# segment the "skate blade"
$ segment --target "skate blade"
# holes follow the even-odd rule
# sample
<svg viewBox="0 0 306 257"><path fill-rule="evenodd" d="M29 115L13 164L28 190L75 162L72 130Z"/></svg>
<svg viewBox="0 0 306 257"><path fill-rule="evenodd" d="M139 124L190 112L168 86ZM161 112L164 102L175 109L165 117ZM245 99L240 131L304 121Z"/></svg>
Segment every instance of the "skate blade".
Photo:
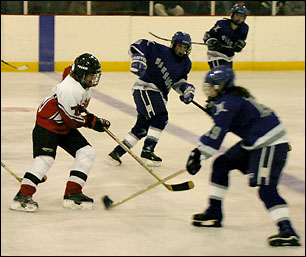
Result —
<svg viewBox="0 0 306 257"><path fill-rule="evenodd" d="M83 202L80 204L76 204L73 200L69 200L65 199L63 202L63 206L68 209L74 210L78 209L85 210L91 210L93 205L93 203L91 202Z"/></svg>
<svg viewBox="0 0 306 257"><path fill-rule="evenodd" d="M145 158L141 158L142 160L147 166L152 167L157 167L161 166L161 163L163 162L159 161L152 161Z"/></svg>
<svg viewBox="0 0 306 257"><path fill-rule="evenodd" d="M212 220L208 221L193 221L192 224L193 226L202 227L213 227L218 228L222 227L221 223L215 220Z"/></svg>
<svg viewBox="0 0 306 257"><path fill-rule="evenodd" d="M297 237L296 236L292 236L288 238L276 239L270 239L269 242L270 246L278 247L287 246L300 246L300 244Z"/></svg>
<svg viewBox="0 0 306 257"><path fill-rule="evenodd" d="M32 213L37 211L38 207L36 205L30 204L25 204L21 205L21 203L16 201L13 201L12 205L10 206L10 210L16 211L31 212L32 212Z"/></svg>

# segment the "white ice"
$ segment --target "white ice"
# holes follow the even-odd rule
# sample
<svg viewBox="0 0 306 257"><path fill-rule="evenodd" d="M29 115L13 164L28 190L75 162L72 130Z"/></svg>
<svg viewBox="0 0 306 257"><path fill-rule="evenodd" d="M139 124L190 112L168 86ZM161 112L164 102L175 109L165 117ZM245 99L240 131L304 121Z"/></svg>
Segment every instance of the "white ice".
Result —
<svg viewBox="0 0 306 257"><path fill-rule="evenodd" d="M287 128L293 149L290 153L279 187L279 192L289 204L292 223L301 237L302 246L277 248L269 247L266 238L277 233L278 229L264 207L257 194L257 189L248 187L248 178L237 171L231 172L229 189L224 202L224 219L222 228L199 228L191 225L191 215L206 210L211 165L216 156L202 163L202 169L194 176L185 173L167 182L171 184L192 180L195 185L193 190L181 192L172 192L160 185L110 210L105 210L101 200L101 196L108 195L115 203L156 182L155 178L128 154L122 156L123 164L119 167L110 167L104 161L109 153L117 144L109 135L84 128L79 129L92 145L96 153L96 159L83 191L95 200L92 211L68 210L63 208L62 201L65 185L74 159L59 147L55 162L47 174L48 178L47 182L39 185L33 197L39 204L38 213L25 213L8 210L10 205L19 188L19 182L1 167L1 255L31 256L135 256L139 255L154 256L305 256L305 71L249 72L236 72L236 84L247 87L257 97L258 101L274 109ZM21 178L30 165L32 158L32 146L31 135L35 120L36 109L43 99L50 94L52 88L61 78L61 73L41 73L13 72L1 74L1 160ZM202 111L194 105L186 105L179 100L176 92L170 92L168 105L169 123L156 148L156 154L164 159L161 167L151 168L161 179L183 168L190 152L197 144L198 138L212 127L212 120ZM89 110L99 116L111 120L110 130L121 140L134 124L136 119L131 87L136 78L133 74L128 73L104 72L99 85L94 90ZM195 101L203 105L205 98L201 86L205 72L191 72L188 80L196 86ZM220 153L240 139L228 133L225 139ZM139 156L143 142L141 141L131 150Z"/></svg>

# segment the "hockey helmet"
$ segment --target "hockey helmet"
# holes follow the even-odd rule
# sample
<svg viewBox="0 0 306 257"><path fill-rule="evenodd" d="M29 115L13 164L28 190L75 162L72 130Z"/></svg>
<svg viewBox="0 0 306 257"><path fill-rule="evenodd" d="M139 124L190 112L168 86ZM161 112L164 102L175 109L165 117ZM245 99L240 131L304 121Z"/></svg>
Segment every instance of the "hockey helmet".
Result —
<svg viewBox="0 0 306 257"><path fill-rule="evenodd" d="M84 88L94 87L98 85L101 75L101 66L97 58L91 54L87 53L84 53L76 58L73 65L72 64L71 74L82 86Z"/></svg>
<svg viewBox="0 0 306 257"><path fill-rule="evenodd" d="M236 4L232 7L231 12L231 22L232 22L236 25L238 26L246 20L247 14L247 10L245 6L243 5ZM242 22L239 20L234 20L234 15L236 14L240 14L244 16L244 20Z"/></svg>
<svg viewBox="0 0 306 257"><path fill-rule="evenodd" d="M234 84L235 75L232 69L228 66L224 65L223 65L218 66L213 68L206 74L204 84L204 90L207 96L211 96L210 93L210 88L214 89L217 93L221 92L225 89L236 86Z"/></svg>
<svg viewBox="0 0 306 257"><path fill-rule="evenodd" d="M184 56L187 55L187 57L190 53L192 48L191 43L191 38L189 34L184 32L178 31L173 36L171 40L171 44L170 47L175 54L175 50L174 50L177 44L186 45L187 47L187 49L184 55Z"/></svg>

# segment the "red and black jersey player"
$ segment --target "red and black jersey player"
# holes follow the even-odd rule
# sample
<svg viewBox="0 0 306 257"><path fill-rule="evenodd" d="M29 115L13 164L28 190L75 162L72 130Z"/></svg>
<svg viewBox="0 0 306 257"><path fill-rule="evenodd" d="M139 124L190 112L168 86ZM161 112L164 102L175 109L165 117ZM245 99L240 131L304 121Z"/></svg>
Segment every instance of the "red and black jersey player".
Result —
<svg viewBox="0 0 306 257"><path fill-rule="evenodd" d="M38 208L38 203L33 200L32 196L36 191L37 186L54 162L58 145L62 148L74 158L69 177L66 184L63 203L64 207L72 209L80 208L83 209L91 209L93 204L93 199L83 194L82 190L85 184L94 160L95 154L91 145L77 128L86 127L102 133L111 124L107 119L99 118L91 113L84 113L89 103L91 96L91 89L98 85L101 75L101 65L96 57L88 53L84 53L76 58L71 67L65 70L63 76L63 80L53 88L52 93L42 102L38 108L36 116L36 123L32 133L33 147L33 160L30 166L25 173L19 190L9 209L28 212L35 212Z"/></svg>

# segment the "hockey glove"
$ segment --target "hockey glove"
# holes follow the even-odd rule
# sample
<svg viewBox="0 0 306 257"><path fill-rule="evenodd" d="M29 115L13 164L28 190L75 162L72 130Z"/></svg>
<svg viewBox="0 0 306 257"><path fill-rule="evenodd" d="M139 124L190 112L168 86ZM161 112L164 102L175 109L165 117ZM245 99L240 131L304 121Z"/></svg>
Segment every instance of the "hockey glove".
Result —
<svg viewBox="0 0 306 257"><path fill-rule="evenodd" d="M142 55L137 53L132 55L132 61L130 67L130 71L136 75L140 77L140 76L144 75L146 68L147 70L146 58Z"/></svg>
<svg viewBox="0 0 306 257"><path fill-rule="evenodd" d="M246 46L246 42L243 40L238 40L234 45L233 49L234 51L235 52L239 52Z"/></svg>
<svg viewBox="0 0 306 257"><path fill-rule="evenodd" d="M180 100L184 102L185 104L189 104L193 99L194 98L195 88L192 84L185 83L181 86L180 90L181 90L183 94L181 95L180 96Z"/></svg>
<svg viewBox="0 0 306 257"><path fill-rule="evenodd" d="M108 120L102 118L98 118L98 117L90 113L88 113L87 116L87 121L86 125L87 127L99 132L103 132L106 130L103 128L109 128L111 124L110 123Z"/></svg>
<svg viewBox="0 0 306 257"><path fill-rule="evenodd" d="M221 42L217 39L215 38L211 38L207 40L206 43L208 47L208 50L213 50L217 51L221 50L222 46Z"/></svg>
<svg viewBox="0 0 306 257"><path fill-rule="evenodd" d="M187 170L189 174L194 175L200 170L201 166L201 161L200 159L201 153L198 148L196 148L191 152L186 165Z"/></svg>

